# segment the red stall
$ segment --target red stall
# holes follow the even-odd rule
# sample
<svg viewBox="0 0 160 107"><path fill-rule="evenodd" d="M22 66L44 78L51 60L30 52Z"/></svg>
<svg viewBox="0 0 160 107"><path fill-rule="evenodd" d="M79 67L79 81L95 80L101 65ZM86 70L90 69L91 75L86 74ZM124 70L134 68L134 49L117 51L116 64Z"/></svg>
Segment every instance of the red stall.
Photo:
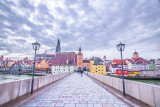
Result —
<svg viewBox="0 0 160 107"><path fill-rule="evenodd" d="M122 75L122 69L116 69L116 74L118 75ZM128 76L128 70L124 69L123 72L124 70L124 75L127 76Z"/></svg>

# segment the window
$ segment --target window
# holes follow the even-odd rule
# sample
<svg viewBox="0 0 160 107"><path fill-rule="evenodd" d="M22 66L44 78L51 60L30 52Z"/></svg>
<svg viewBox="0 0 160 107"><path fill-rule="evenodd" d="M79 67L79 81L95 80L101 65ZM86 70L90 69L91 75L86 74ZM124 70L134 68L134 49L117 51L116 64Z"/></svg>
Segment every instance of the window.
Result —
<svg viewBox="0 0 160 107"><path fill-rule="evenodd" d="M79 57L79 60L81 60L81 57Z"/></svg>

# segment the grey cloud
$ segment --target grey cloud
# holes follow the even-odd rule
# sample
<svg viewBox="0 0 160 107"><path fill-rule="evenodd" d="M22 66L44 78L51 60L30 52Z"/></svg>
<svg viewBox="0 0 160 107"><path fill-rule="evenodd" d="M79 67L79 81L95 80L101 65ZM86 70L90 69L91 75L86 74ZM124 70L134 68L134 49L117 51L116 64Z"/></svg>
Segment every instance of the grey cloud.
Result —
<svg viewBox="0 0 160 107"><path fill-rule="evenodd" d="M72 5L77 4L78 0L66 0L65 3L67 5Z"/></svg>
<svg viewBox="0 0 160 107"><path fill-rule="evenodd" d="M1 44L7 44L0 48L0 49L7 50L10 52L26 52L18 46L14 44L8 44L4 41L10 36L14 37L19 36L23 37L23 39L14 40L20 43L27 43L26 39L31 36L41 43L51 48L51 51L56 46L57 38L59 37L63 46L61 49L71 51L77 48L81 45L83 46L84 50L92 51L93 50L99 50L110 49L112 48L121 41L125 42L128 47L132 47L137 44L141 44L140 46L147 48L151 42L153 49L158 51L158 45L160 41L160 31L158 31L159 27L160 11L160 5L159 1L147 0L142 1L136 0L126 0L122 1L112 0L110 1L100 0L92 6L92 2L96 2L97 1L83 0L65 0L65 2L61 2L67 7L65 8L60 6L56 7L54 11L51 11L45 2L43 4L41 3L36 7L28 1L21 0L17 6L13 1L0 1L0 9L3 13L2 15L0 12L0 28L6 29L10 29L13 33L13 34L6 30L6 31L0 29L0 38L3 38L4 40L0 40ZM18 8L27 15L32 14L36 11L39 13L33 18L37 19L32 21L38 21L42 24L36 24L30 21L29 21L28 17L15 13L15 11L11 9L11 6ZM31 30L27 30L22 28L23 24L31 28ZM57 33L49 34L44 30L51 30ZM3 24L4 21L10 22L11 26ZM54 16L50 13L53 13L56 11L58 16ZM144 37L140 35L149 35L148 32L152 36ZM85 13L81 16L79 15L82 10ZM24 49L29 49L32 47L28 46ZM13 45L12 49L8 48ZM98 8L94 6L98 6ZM57 17L60 16L61 18Z"/></svg>
<svg viewBox="0 0 160 107"><path fill-rule="evenodd" d="M19 43L24 44L26 43L26 40L22 39L15 39L15 41Z"/></svg>
<svg viewBox="0 0 160 107"><path fill-rule="evenodd" d="M25 8L28 9L33 12L34 10L35 12L35 7L28 1L30 0L21 0L19 1L19 5L21 8Z"/></svg>

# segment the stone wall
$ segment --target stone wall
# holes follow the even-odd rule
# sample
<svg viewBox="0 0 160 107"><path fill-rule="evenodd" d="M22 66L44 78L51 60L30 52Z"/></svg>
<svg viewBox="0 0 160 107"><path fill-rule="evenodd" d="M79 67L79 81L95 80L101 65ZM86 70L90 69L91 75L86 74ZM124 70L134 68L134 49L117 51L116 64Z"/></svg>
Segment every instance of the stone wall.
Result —
<svg viewBox="0 0 160 107"><path fill-rule="evenodd" d="M1 105L10 101L11 100L12 100L18 97L26 94L30 92L31 92L31 83L32 79L26 79L22 80L19 80L11 82L4 83L0 83L0 105ZM67 72L63 73L54 75L50 75L37 77L34 78L34 90L35 90L42 87L47 85L64 77L70 74L68 73L70 72Z"/></svg>
<svg viewBox="0 0 160 107"><path fill-rule="evenodd" d="M129 80L125 80L125 88L126 94L149 105L152 106L160 107L160 86L153 85L139 82L137 82ZM123 88L122 79L114 77L106 76L98 74L95 74L88 72L88 75L108 85L122 92L123 92Z"/></svg>

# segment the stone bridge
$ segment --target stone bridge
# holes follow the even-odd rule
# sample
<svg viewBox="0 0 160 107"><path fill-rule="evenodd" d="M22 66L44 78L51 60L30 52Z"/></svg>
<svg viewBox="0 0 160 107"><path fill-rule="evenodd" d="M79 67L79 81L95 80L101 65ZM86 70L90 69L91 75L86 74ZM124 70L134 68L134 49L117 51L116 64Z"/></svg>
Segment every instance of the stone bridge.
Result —
<svg viewBox="0 0 160 107"><path fill-rule="evenodd" d="M149 96L151 94L146 92L152 92L147 87L145 91L145 85L143 84L142 88L144 89L143 92L139 92L139 96L144 98L138 99L136 91L138 90L132 86L133 85L135 85L134 87L137 87L136 84L132 83L128 83L130 87L129 88L126 84L126 93L129 94L124 97L121 91L122 91L122 84L121 80L115 80L112 78L106 79L105 76L90 73L81 75L77 73L73 73L59 80L39 89L35 91L33 95L30 95L30 93L26 94L6 103L0 106L15 107L19 106L22 107L35 107L39 106L48 107L144 107L155 106L159 107L160 105L159 101L160 93L158 96L158 93L160 89L160 87L156 88L156 90L154 90L154 87L152 87L154 91L153 95L157 92L157 96ZM142 86L138 85L139 89ZM146 95L143 95L145 92ZM145 102L145 100L147 101L149 102ZM130 92L130 94L127 93ZM116 85L119 84L118 86ZM134 96L131 95L133 94ZM148 99L146 96L147 95ZM145 99L144 101L142 100ZM127 80L126 83L127 84Z"/></svg>

